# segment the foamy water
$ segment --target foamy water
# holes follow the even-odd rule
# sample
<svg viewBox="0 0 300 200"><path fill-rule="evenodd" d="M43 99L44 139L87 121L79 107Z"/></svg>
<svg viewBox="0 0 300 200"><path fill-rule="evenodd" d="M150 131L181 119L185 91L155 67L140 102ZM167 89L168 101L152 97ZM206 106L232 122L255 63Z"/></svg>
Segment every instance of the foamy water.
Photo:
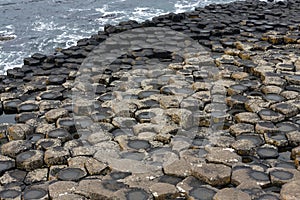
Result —
<svg viewBox="0 0 300 200"><path fill-rule="evenodd" d="M0 42L0 74L4 74L7 69L22 66L23 58L37 52L48 54L54 53L56 47L63 48L75 45L77 40L94 34L103 29L105 24L116 24L122 21L131 20L135 20L140 22L153 17L171 12L179 13L192 10L196 7L202 7L211 3L225 3L233 0L226 0L168 0L164 1L158 0L117 0L113 1L105 0L71 0L0 0L0 11L1 15L0 22L0 36L13 37L13 40L5 41Z"/></svg>

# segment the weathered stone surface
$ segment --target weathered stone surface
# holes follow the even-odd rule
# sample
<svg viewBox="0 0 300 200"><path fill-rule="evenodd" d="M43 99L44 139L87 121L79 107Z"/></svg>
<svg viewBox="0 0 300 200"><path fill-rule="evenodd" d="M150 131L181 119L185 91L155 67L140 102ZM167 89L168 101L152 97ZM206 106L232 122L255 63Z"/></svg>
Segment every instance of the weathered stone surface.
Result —
<svg viewBox="0 0 300 200"><path fill-rule="evenodd" d="M159 200L168 199L177 199L175 198L180 196L180 195L175 186L172 185L167 183L155 183L149 188L155 198L155 199Z"/></svg>
<svg viewBox="0 0 300 200"><path fill-rule="evenodd" d="M76 191L77 183L70 181L57 181L59 182L55 182L49 185L49 192L50 198L56 199L54 198L58 198L57 199L63 198L64 195L66 195L74 193Z"/></svg>
<svg viewBox="0 0 300 200"><path fill-rule="evenodd" d="M46 168L42 168L44 169L36 169L27 173L27 174L24 181L27 184L32 184L38 182L43 182L47 181L48 175L48 169Z"/></svg>
<svg viewBox="0 0 300 200"><path fill-rule="evenodd" d="M231 126L230 126L229 130L232 135L237 136L244 133L249 133L254 132L254 126L252 124L244 123L238 123L236 124L235 124Z"/></svg>
<svg viewBox="0 0 300 200"><path fill-rule="evenodd" d="M205 182L213 186L219 186L226 185L230 183L231 169L231 168L225 165L221 164L199 164L195 166L191 174L200 180Z"/></svg>
<svg viewBox="0 0 300 200"><path fill-rule="evenodd" d="M14 158L20 153L25 151L31 149L32 145L32 144L27 141L21 140L14 140L2 145L1 148L1 153L4 155Z"/></svg>
<svg viewBox="0 0 300 200"><path fill-rule="evenodd" d="M17 125L13 125L9 127L8 126L7 132L8 130L8 138L11 140L20 140L25 139L26 136L32 133L33 133L33 128L30 126L26 124L15 124Z"/></svg>
<svg viewBox="0 0 300 200"><path fill-rule="evenodd" d="M268 174L264 172L253 170L251 168L247 167L240 167L242 168L233 169L231 179L231 183L238 186L238 185L249 182L253 182L257 184L258 186L262 186L262 187L266 186L270 184L270 180Z"/></svg>
<svg viewBox="0 0 300 200"><path fill-rule="evenodd" d="M271 181L273 185L278 185L280 186L284 184L292 181L299 180L300 176L300 172L298 170L294 169L276 168L271 168L267 171L269 171Z"/></svg>
<svg viewBox="0 0 300 200"><path fill-rule="evenodd" d="M0 155L0 174L2 174L7 171L15 167L15 160L10 158L6 156Z"/></svg>
<svg viewBox="0 0 300 200"><path fill-rule="evenodd" d="M78 156L93 156L96 151L96 149L92 147L89 147L82 146L78 147L72 148L71 153L73 157Z"/></svg>
<svg viewBox="0 0 300 200"><path fill-rule="evenodd" d="M213 198L213 200L241 200L239 199L247 200L251 200L251 198L248 194L237 189L231 188L225 188L223 189L218 191L216 195Z"/></svg>
<svg viewBox="0 0 300 200"><path fill-rule="evenodd" d="M77 194L88 197L88 198L97 199L110 199L112 196L113 198L114 192L115 192L120 189L125 187L125 185L121 183L114 181L110 181L92 180L83 180L79 182L79 185L76 189L76 194Z"/></svg>
<svg viewBox="0 0 300 200"><path fill-rule="evenodd" d="M280 197L284 200L296 200L300 198L300 192L299 190L300 186L300 182L299 180L295 180L297 181L294 181L287 183L283 185L281 190L280 193Z"/></svg>
<svg viewBox="0 0 300 200"><path fill-rule="evenodd" d="M39 168L43 166L43 157L44 155L42 151L36 150L31 150L20 153L16 157L16 164L18 168L23 169L29 171L31 171L35 169Z"/></svg>
<svg viewBox="0 0 300 200"><path fill-rule="evenodd" d="M298 156L300 156L300 146L293 148L291 152L291 158L294 159Z"/></svg>
<svg viewBox="0 0 300 200"><path fill-rule="evenodd" d="M59 109L53 109L49 111L46 114L45 112L45 117L48 122L50 123L57 122L55 121L59 118L68 117L68 111L66 109L62 108L57 108Z"/></svg>
<svg viewBox="0 0 300 200"><path fill-rule="evenodd" d="M191 175L191 168L192 168L190 164L186 160L180 159L182 160L177 160L168 165L164 166L164 168L163 169L165 174L170 175L181 177L186 177L190 175Z"/></svg>
<svg viewBox="0 0 300 200"><path fill-rule="evenodd" d="M46 165L50 166L53 165L65 164L67 163L67 159L70 157L70 153L68 149L61 147L57 146L59 147L54 147L47 150L45 152L44 160Z"/></svg>
<svg viewBox="0 0 300 200"><path fill-rule="evenodd" d="M260 119L256 113L246 112L242 112L244 113L239 113L235 115L236 120L241 123L248 123L252 124L256 123L260 121Z"/></svg>
<svg viewBox="0 0 300 200"><path fill-rule="evenodd" d="M242 158L234 152L234 149L228 148L210 147L205 149L208 151L208 152L205 158L206 158L207 161L211 163L217 163L226 165L231 166L234 164L242 161Z"/></svg>

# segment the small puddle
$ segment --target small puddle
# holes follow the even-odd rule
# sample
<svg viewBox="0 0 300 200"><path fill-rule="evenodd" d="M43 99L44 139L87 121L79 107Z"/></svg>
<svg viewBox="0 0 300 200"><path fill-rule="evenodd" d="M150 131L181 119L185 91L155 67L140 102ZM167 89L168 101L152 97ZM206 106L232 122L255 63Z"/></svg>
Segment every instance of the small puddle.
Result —
<svg viewBox="0 0 300 200"><path fill-rule="evenodd" d="M16 114L4 114L0 115L0 123L16 123L15 118Z"/></svg>
<svg viewBox="0 0 300 200"><path fill-rule="evenodd" d="M78 168L65 168L61 170L60 170L57 174L58 179L65 181L77 181L85 176L85 172L82 170Z"/></svg>
<svg viewBox="0 0 300 200"><path fill-rule="evenodd" d="M3 199L13 199L20 195L22 193L19 191L11 189L6 189L8 190L5 190L1 192L0 193L0 198Z"/></svg>
<svg viewBox="0 0 300 200"><path fill-rule="evenodd" d="M135 190L129 191L126 195L126 199L129 200L148 200L150 195L145 191L141 189L137 189Z"/></svg>
<svg viewBox="0 0 300 200"><path fill-rule="evenodd" d="M199 188L192 189L190 192L190 195L196 199L201 200L209 200L213 199L214 195L215 197L216 191L212 190L208 188L203 187L199 187Z"/></svg>
<svg viewBox="0 0 300 200"><path fill-rule="evenodd" d="M41 199L47 195L48 195L47 191L44 190L39 188L35 188L37 189L30 189L24 192L24 199Z"/></svg>

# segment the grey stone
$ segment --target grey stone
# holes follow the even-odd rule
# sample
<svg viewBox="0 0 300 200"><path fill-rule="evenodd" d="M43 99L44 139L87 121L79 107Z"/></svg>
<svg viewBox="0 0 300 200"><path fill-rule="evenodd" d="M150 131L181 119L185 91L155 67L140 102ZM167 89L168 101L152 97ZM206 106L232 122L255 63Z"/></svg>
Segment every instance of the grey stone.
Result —
<svg viewBox="0 0 300 200"><path fill-rule="evenodd" d="M62 145L61 140L57 139L53 139L47 138L49 139L41 139L36 142L36 148L39 150L47 150L54 147L58 147Z"/></svg>
<svg viewBox="0 0 300 200"><path fill-rule="evenodd" d="M241 157L234 152L234 149L228 148L211 147L204 149L208 151L208 152L205 158L206 158L207 161L211 163L217 163L226 165L231 166L234 164L242 161L242 157Z"/></svg>
<svg viewBox="0 0 300 200"><path fill-rule="evenodd" d="M247 123L254 124L260 121L260 119L256 113L248 112L241 112L243 113L239 113L235 115L236 120L241 123Z"/></svg>
<svg viewBox="0 0 300 200"><path fill-rule="evenodd" d="M25 139L26 136L32 133L33 133L33 128L30 126L26 124L14 124L16 125L9 126L7 130L8 132L8 138L11 140L20 140Z"/></svg>
<svg viewBox="0 0 300 200"><path fill-rule="evenodd" d="M20 153L16 157L16 164L18 168L23 169L27 171L31 171L35 169L39 168L43 166L43 157L44 155L42 151L36 150L31 150Z"/></svg>
<svg viewBox="0 0 300 200"><path fill-rule="evenodd" d="M115 188L116 188L116 189L110 190L109 188L105 187L106 183L109 187L110 184L109 182L105 182L100 180L83 180L81 181L80 181L78 186L76 189L76 194L78 194L89 198L96 199L109 199L114 196L113 195L116 190L118 188L118 184L115 182L110 183L112 184L116 184L115 185L111 187Z"/></svg>
<svg viewBox="0 0 300 200"><path fill-rule="evenodd" d="M30 149L32 148L32 144L30 142L22 140L15 140L4 144L1 147L1 153L4 155L14 158L20 153Z"/></svg>
<svg viewBox="0 0 300 200"><path fill-rule="evenodd" d="M25 178L24 182L29 185L32 184L39 182L43 182L47 181L48 175L48 168L43 168L41 169L36 169L32 171L28 172Z"/></svg>
<svg viewBox="0 0 300 200"><path fill-rule="evenodd" d="M192 168L191 164L186 161L186 160L181 159L173 162L171 164L165 165L163 169L165 174L173 176L182 177L186 177L191 175Z"/></svg>
<svg viewBox="0 0 300 200"><path fill-rule="evenodd" d="M175 199L180 196L180 195L175 186L172 185L167 183L155 183L149 188L153 195L155 199L159 200L166 199Z"/></svg>
<svg viewBox="0 0 300 200"><path fill-rule="evenodd" d="M50 198L55 199L55 198L58 199L63 198L64 195L66 195L74 193L76 191L77 183L70 181L57 181L59 182L55 182L49 185L49 192Z"/></svg>
<svg viewBox="0 0 300 200"><path fill-rule="evenodd" d="M50 110L49 111L45 113L45 117L48 122L51 123L56 122L58 118L68 117L68 111L66 109L62 108L59 108Z"/></svg>
<svg viewBox="0 0 300 200"><path fill-rule="evenodd" d="M70 157L70 153L69 150L63 147L54 147L45 151L45 155L44 158L45 164L49 166L54 165L66 164L67 163L67 159Z"/></svg>
<svg viewBox="0 0 300 200"><path fill-rule="evenodd" d="M254 132L254 125L246 123L236 123L238 124L231 125L229 129L230 133L235 136L237 136L244 133L249 133Z"/></svg>
<svg viewBox="0 0 300 200"><path fill-rule="evenodd" d="M243 167L239 168L233 169L231 179L231 183L237 186L244 183L251 182L255 182L256 184L257 185L263 187L267 186L270 184L270 180L268 174L264 172L253 170L251 168L247 167Z"/></svg>
<svg viewBox="0 0 300 200"><path fill-rule="evenodd" d="M281 190L280 192L280 196L282 200L296 200L300 198L300 194L299 190L300 186L300 180L296 180L291 182L290 182L283 185Z"/></svg>
<svg viewBox="0 0 300 200"><path fill-rule="evenodd" d="M199 179L200 180L213 186L222 186L226 185L230 183L231 172L231 168L225 165L221 164L206 164L202 163L204 164L198 164L193 168L192 175Z"/></svg>
<svg viewBox="0 0 300 200"><path fill-rule="evenodd" d="M15 160L10 158L6 156L0 155L0 174L2 174L7 171L15 167Z"/></svg>
<svg viewBox="0 0 300 200"><path fill-rule="evenodd" d="M240 199L247 200L251 200L251 198L247 193L243 192L240 190L233 188L225 188L223 189L218 191L216 195L213 198L213 200L242 200Z"/></svg>
<svg viewBox="0 0 300 200"><path fill-rule="evenodd" d="M76 147L71 150L71 153L73 157L78 156L93 156L96 151L96 150L92 147L78 146L80 147Z"/></svg>

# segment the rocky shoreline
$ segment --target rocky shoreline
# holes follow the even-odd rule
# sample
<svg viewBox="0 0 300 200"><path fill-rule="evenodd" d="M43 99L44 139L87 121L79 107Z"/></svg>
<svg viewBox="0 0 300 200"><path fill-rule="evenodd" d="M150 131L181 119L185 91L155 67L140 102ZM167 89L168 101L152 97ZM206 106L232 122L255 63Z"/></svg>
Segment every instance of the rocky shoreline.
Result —
<svg viewBox="0 0 300 200"><path fill-rule="evenodd" d="M187 199L242 200L282 199L287 200L300 199L300 10L300 0L290 0L282 2L271 2L249 1L218 5L210 5L191 12L163 15L141 23L133 21L123 22L116 26L106 26L105 30L80 41L74 46L51 55L36 54L24 59L24 67L7 70L7 75L0 76L0 112L0 122L5 122L0 125L0 199L83 199ZM110 39L120 34L121 39L128 30L134 30L125 37L144 37L152 43L168 39L154 36L160 29L167 28L179 33L170 34L172 48L135 48L121 55L107 66L97 65L97 57L106 53L100 51L103 45L122 46ZM175 49L181 45L179 32L192 39L184 41L187 46L202 46L195 52L175 53ZM153 28L154 32L151 36L137 30ZM95 89L92 96L86 91L91 84ZM91 97L92 101L86 101L87 96ZM79 96L79 102L73 102ZM87 66L93 62L92 68Z"/></svg>

